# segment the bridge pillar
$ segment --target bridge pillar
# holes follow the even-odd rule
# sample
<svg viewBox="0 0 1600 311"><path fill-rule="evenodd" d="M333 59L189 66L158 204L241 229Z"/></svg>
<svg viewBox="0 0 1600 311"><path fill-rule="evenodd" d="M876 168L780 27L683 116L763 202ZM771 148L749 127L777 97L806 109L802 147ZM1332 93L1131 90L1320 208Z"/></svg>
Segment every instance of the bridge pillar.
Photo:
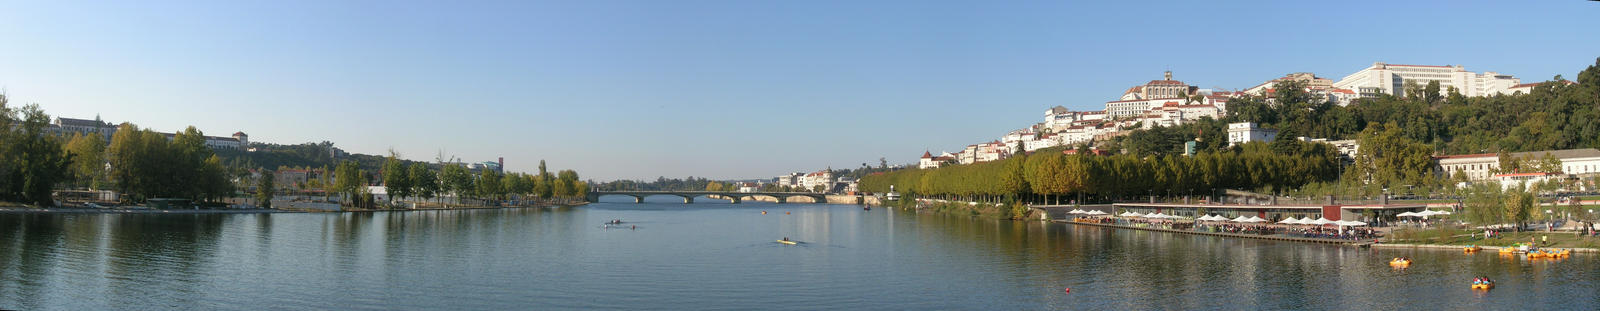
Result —
<svg viewBox="0 0 1600 311"><path fill-rule="evenodd" d="M786 203L788 197L775 197L776 199L776 203L781 203L779 204Z"/></svg>
<svg viewBox="0 0 1600 311"><path fill-rule="evenodd" d="M684 203L686 204L690 204L694 203L694 198L692 197L684 197Z"/></svg>
<svg viewBox="0 0 1600 311"><path fill-rule="evenodd" d="M642 196L634 196L636 205L637 204L640 203L644 203L644 197Z"/></svg>

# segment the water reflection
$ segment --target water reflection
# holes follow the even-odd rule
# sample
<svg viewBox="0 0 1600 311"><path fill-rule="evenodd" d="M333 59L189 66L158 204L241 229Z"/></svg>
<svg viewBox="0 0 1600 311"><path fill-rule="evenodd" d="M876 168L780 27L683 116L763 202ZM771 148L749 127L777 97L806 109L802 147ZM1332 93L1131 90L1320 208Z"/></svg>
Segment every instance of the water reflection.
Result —
<svg viewBox="0 0 1600 311"><path fill-rule="evenodd" d="M263 306L297 309L610 309L1176 309L1427 309L1506 308L1523 305L1567 309L1596 308L1596 256L1582 253L1564 260L1530 260L1487 252L1470 256L1456 251L1386 250L1208 237L1035 222L1017 222L896 210L805 204L776 204L750 201L740 204L631 203L600 203L588 207L382 213L240 215L58 215L0 214L0 308L88 310L134 308L252 309ZM1470 292L1466 282L1479 274L1501 281L1491 292ZM1386 260L1395 256L1412 256L1418 263L1403 271L1387 267ZM605 229L600 223L620 218L639 229ZM785 236L807 243L791 248L772 242Z"/></svg>

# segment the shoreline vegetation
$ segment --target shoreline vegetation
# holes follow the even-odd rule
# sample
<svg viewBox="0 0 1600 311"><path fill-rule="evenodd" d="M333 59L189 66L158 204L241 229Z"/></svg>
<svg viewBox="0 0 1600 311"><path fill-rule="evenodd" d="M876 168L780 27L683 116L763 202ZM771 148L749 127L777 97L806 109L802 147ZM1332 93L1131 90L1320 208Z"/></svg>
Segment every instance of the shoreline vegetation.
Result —
<svg viewBox="0 0 1600 311"><path fill-rule="evenodd" d="M307 208L254 208L232 209L159 209L136 206L109 208L88 208L56 207L44 208L19 205L0 205L0 214L12 213L17 214L27 213L50 214L262 214L285 213L343 213L388 212L437 211L461 210L536 208L585 206L588 202L574 201L553 201L522 205L489 206L481 205L453 205L449 206L389 209L375 209L347 208L340 210L330 210Z"/></svg>
<svg viewBox="0 0 1600 311"><path fill-rule="evenodd" d="M435 163L407 160L391 149L388 157L346 153L327 142L289 146L247 141L242 131L229 138L208 136L193 126L171 134L125 122L115 126L100 120L55 120L34 104L13 108L5 94L0 92L0 207L13 211L27 211L29 207L43 211L110 210L129 212L151 209L159 213L221 213L273 210L273 202L301 203L335 211L412 210L416 206L442 205L446 201L467 202L467 206L498 207L504 203L560 204L583 200L592 184L581 180L575 170L550 171L541 159L536 174L505 171L503 161L464 163L441 153ZM299 200L318 196L322 202L306 203Z"/></svg>

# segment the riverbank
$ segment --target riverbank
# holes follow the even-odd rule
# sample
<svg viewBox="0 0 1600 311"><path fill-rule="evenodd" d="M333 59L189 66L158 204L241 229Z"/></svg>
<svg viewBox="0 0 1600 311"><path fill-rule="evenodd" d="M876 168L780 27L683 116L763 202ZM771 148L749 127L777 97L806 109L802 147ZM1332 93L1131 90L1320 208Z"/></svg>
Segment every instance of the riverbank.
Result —
<svg viewBox="0 0 1600 311"><path fill-rule="evenodd" d="M389 211L394 212L456 210L496 209L563 207L581 206L588 204L583 202L551 202L531 205L511 206L465 206L443 207L430 207L406 209L359 209L349 208L341 210L330 210L295 208L269 209L165 209L139 208L70 208L66 207L42 208L11 206L0 207L0 213L17 214L35 213L40 214L259 214L282 213L339 213L380 212Z"/></svg>
<svg viewBox="0 0 1600 311"><path fill-rule="evenodd" d="M966 202L960 202L932 199L918 199L908 200L904 199L886 206L893 208L902 208L935 213L982 217L986 218L1024 220L1035 212L1023 205L1017 204L1011 205L996 203Z"/></svg>
<svg viewBox="0 0 1600 311"><path fill-rule="evenodd" d="M52 214L245 214L268 213L302 213L307 211L293 210L267 209L161 209L139 208L68 208L64 207L48 208L18 207L0 207L0 213L7 213L20 214L29 213Z"/></svg>
<svg viewBox="0 0 1600 311"><path fill-rule="evenodd" d="M1105 223L1081 222L1069 220L1053 220L1053 222L1077 225L1083 225L1115 229L1124 229L1198 235L1223 237L1234 238L1245 238L1297 242L1331 244L1339 244L1357 246L1362 246L1373 245L1371 241L1294 237L1279 235L1270 235L1242 234L1218 232L1205 232L1189 230L1181 230L1152 227L1129 226Z"/></svg>
<svg viewBox="0 0 1600 311"><path fill-rule="evenodd" d="M1437 228L1424 230L1407 228L1396 230L1386 243L1396 245L1435 245L1460 248L1469 245L1474 245L1497 249L1501 247L1508 247L1518 243L1526 244L1532 241L1538 243L1540 247L1594 250L1584 252L1600 252L1600 237L1589 237L1579 236L1576 232L1546 231L1502 232L1493 238L1483 238L1483 232L1458 229Z"/></svg>

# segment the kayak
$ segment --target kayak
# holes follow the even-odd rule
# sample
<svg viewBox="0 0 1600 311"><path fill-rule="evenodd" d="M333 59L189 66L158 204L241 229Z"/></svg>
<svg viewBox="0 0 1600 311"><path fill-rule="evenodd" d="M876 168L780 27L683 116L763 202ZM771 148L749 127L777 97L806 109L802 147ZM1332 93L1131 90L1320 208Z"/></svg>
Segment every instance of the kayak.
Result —
<svg viewBox="0 0 1600 311"><path fill-rule="evenodd" d="M798 242L796 241L792 241L778 240L776 241L783 244L792 245L797 245Z"/></svg>

